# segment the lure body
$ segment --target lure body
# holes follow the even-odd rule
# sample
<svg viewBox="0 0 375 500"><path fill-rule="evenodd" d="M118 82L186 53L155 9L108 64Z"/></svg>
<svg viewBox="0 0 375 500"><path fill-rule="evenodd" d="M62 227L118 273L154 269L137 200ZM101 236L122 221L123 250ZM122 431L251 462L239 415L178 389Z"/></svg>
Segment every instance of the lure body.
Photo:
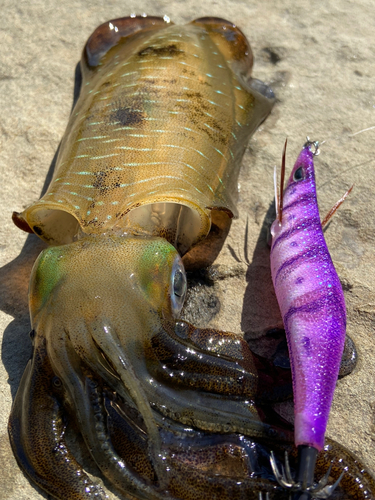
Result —
<svg viewBox="0 0 375 500"><path fill-rule="evenodd" d="M272 226L271 269L274 286L284 323L290 355L294 392L295 414L295 444L311 446L320 451L324 445L324 438L344 346L346 322L346 310L342 288L327 247L322 229L317 202L313 156L310 143L306 143L295 164L284 192L284 205L282 211L282 221L275 220Z"/></svg>

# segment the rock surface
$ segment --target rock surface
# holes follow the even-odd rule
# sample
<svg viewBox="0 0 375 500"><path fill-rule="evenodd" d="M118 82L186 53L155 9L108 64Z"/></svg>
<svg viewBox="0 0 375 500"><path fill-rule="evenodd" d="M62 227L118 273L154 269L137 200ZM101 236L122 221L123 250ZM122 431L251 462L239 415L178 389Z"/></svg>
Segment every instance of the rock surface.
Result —
<svg viewBox="0 0 375 500"><path fill-rule="evenodd" d="M2 362L0 366L0 391L2 398L0 413L0 499L19 500L47 498L41 491L34 488L19 470L10 448L6 428L12 402L31 351L27 305L27 283L33 261L41 248L36 238L18 230L11 222L12 209L20 211L39 197L50 165L66 126L73 98L74 70L84 43L96 26L109 19L128 15L133 12L162 16L166 14L179 25L201 16L225 17L242 28L252 45L255 59L254 76L271 84L278 99L271 115L254 136L245 155L240 181L239 219L234 222L226 243L218 259L214 288L195 287L191 295L191 305L197 295L204 294L205 300L196 301L198 309L188 313L209 320L209 324L234 331L244 331L249 339L261 337L267 328L281 324L270 278L265 220L273 200L273 167L279 165L284 141L288 137L287 161L290 170L307 136L325 143L316 162L318 191L321 213L325 214L352 183L356 184L352 194L330 223L326 236L333 260L344 286L348 312L348 332L355 341L359 354L359 362L355 372L338 383L328 431L329 436L344 444L375 471L374 441L375 381L374 337L375 315L375 185L374 181L375 97L375 12L369 0L356 3L340 0L316 4L302 0L257 2L207 0L204 4L196 0L122 2L111 0L105 3L100 1L2 0L0 86L0 170L2 223L0 245L0 330L2 337ZM207 316L199 308L199 304L212 309Z"/></svg>

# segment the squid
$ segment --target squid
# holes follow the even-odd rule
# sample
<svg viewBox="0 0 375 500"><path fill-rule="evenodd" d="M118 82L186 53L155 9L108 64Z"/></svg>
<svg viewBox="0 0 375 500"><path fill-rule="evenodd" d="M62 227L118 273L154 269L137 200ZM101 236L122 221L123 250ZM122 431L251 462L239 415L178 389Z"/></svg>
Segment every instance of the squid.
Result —
<svg viewBox="0 0 375 500"><path fill-rule="evenodd" d="M293 457L293 428L269 406L290 384L290 376L267 360L253 353L240 335L192 325L179 318L187 289L186 270L210 264L222 245L236 211L237 177L248 139L270 112L275 99L270 87L251 77L252 51L243 33L233 23L217 18L200 18L184 26L175 26L165 17L130 17L108 21L95 30L84 47L81 61L82 87L62 140L52 181L42 198L20 213L13 213L13 222L24 231L33 232L49 245L37 258L30 277L29 300L33 353L20 383L9 420L10 443L19 465L32 482L56 499L105 499L105 489L85 472L66 437L66 429L78 432L108 485L125 498L200 500L208 498L231 499L287 498L288 492L274 479L269 462L271 447L279 457L287 450ZM346 493L365 499L375 493L374 479L346 449L330 441L317 459L317 475L334 459L333 478L348 469L342 484Z"/></svg>

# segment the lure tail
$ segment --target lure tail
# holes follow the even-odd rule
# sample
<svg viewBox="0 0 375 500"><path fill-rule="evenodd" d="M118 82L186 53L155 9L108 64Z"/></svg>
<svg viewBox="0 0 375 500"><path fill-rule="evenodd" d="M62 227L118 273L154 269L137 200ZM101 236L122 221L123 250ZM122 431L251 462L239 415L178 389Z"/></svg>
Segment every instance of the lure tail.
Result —
<svg viewBox="0 0 375 500"><path fill-rule="evenodd" d="M294 493L293 500L311 500L312 496L316 499L326 499L330 497L341 481L345 471L343 471L334 484L330 485L327 484L331 473L332 463L329 467L326 473L318 483L314 483L314 474L318 451L315 447L299 445L298 448L298 468L295 481L291 473L287 452L285 455L285 470L282 465L282 472L279 471L273 452L271 452L271 464L275 477L280 485Z"/></svg>

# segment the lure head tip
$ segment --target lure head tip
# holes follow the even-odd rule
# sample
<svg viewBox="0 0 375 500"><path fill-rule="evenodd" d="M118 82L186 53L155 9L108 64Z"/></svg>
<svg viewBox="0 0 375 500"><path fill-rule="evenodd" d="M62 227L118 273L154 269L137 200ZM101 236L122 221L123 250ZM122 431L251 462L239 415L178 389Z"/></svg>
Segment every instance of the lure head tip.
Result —
<svg viewBox="0 0 375 500"><path fill-rule="evenodd" d="M314 156L314 153L311 146L315 143L307 142L302 149L295 163L286 186L286 189L293 185L297 185L302 181L309 180L315 177L314 170L314 164L313 160Z"/></svg>

